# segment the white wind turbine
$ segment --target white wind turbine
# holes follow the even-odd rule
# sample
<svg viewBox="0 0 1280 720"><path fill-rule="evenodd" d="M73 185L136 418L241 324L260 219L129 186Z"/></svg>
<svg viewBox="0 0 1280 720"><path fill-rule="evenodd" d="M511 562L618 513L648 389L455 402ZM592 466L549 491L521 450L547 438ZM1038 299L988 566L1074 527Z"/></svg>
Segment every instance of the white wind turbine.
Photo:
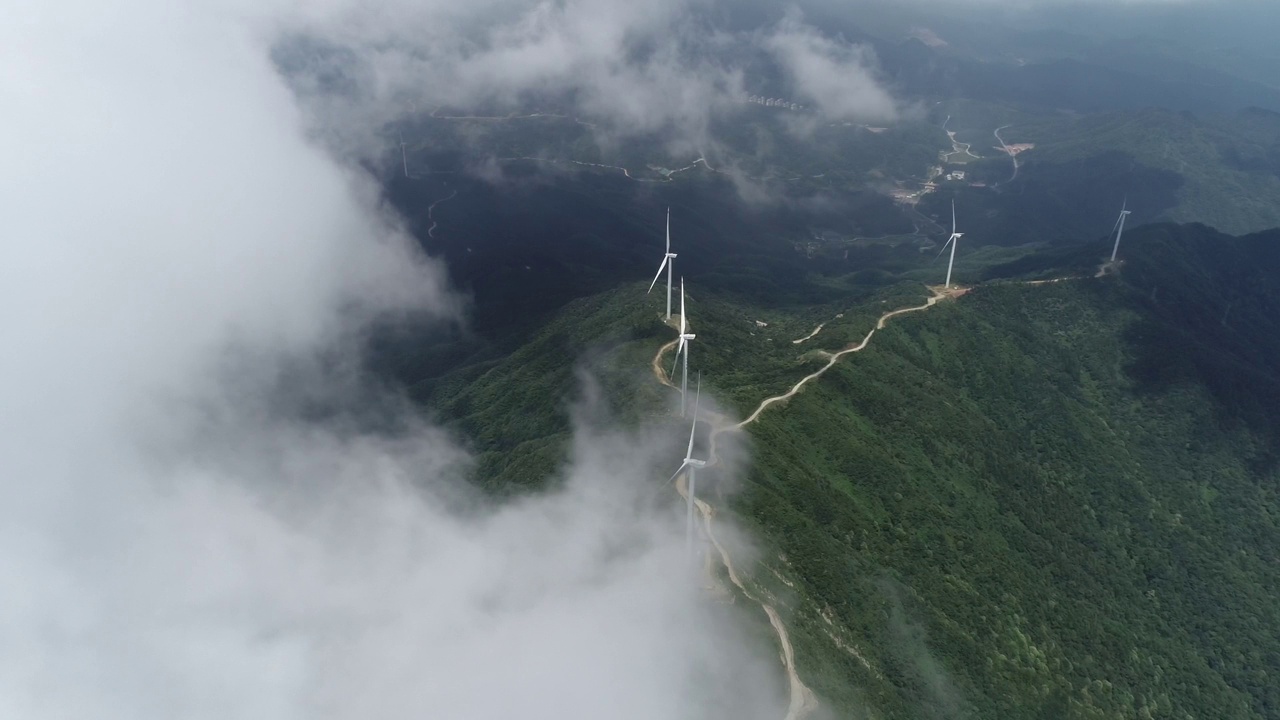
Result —
<svg viewBox="0 0 1280 720"><path fill-rule="evenodd" d="M686 495L687 504L686 515L686 553L693 556L693 540L695 524L696 470L707 466L707 461L695 459L692 454L700 402L700 376L695 402L695 411L685 458L680 466L668 482L673 481L683 471L688 470L688 483Z"/></svg>
<svg viewBox="0 0 1280 720"><path fill-rule="evenodd" d="M950 283L958 238L963 237L963 233L956 232L956 224L955 205L953 199L952 206L953 228L948 240L940 251L939 256L945 251L948 245L952 246L945 283L946 288L950 288Z"/></svg>
<svg viewBox="0 0 1280 720"><path fill-rule="evenodd" d="M684 290L682 277L681 284L680 331L675 361L678 364L683 356L683 364L681 388L681 418L686 415L688 359L690 341L696 338L696 335L688 332ZM673 364L671 376L675 371L675 364Z"/></svg>
<svg viewBox="0 0 1280 720"><path fill-rule="evenodd" d="M664 268L667 270L667 285L666 318L668 321L671 317L672 293L672 270L673 260L678 256L670 251L670 211L668 207L667 211L666 230L666 251L662 261L648 291L650 294Z"/></svg>
<svg viewBox="0 0 1280 720"><path fill-rule="evenodd" d="M1132 212L1127 210L1127 196L1122 204L1122 209L1115 225L1113 229L1116 233L1116 237L1112 253L1110 258L1110 262L1115 263L1126 217Z"/></svg>
<svg viewBox="0 0 1280 720"><path fill-rule="evenodd" d="M409 175L407 168L407 162L406 145L401 132L400 137L400 145L402 152L402 162L404 170L404 174L407 179Z"/></svg>

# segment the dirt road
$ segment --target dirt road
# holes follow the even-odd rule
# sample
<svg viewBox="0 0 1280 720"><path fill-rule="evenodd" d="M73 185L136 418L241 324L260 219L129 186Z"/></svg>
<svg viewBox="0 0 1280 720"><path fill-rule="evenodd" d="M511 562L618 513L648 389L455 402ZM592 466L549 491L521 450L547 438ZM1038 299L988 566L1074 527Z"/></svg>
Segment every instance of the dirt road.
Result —
<svg viewBox="0 0 1280 720"><path fill-rule="evenodd" d="M719 541L715 534L712 523L715 512L713 506L701 499L695 497L695 504L703 521L703 531L718 555L731 581L747 598L761 606L778 638L781 651L780 659L788 676L789 688L789 702L785 720L798 720L817 707L817 700L812 691L803 683L795 669L795 655L788 631L779 614L772 605L758 597L748 589L739 576L729 553ZM687 486L683 474L677 482L677 490L682 498L687 498Z"/></svg>
<svg viewBox="0 0 1280 720"><path fill-rule="evenodd" d="M794 652L787 629L776 609L769 603L749 590L738 574L730 554L716 536L713 523L716 509L704 500L695 497L695 504L702 519L703 532L719 557L731 581L746 597L760 605L777 635L781 651L781 659L789 680L790 698L785 720L799 720L817 707L816 697L800 678L795 668ZM844 356L864 350L876 332L883 329L890 319L905 314L924 311L946 298L956 298L968 292L968 288L948 288L930 287L932 294L924 304L890 311L880 316L875 325L860 342L835 353L828 353L828 361L823 367L801 379L785 393L764 399L746 419L731 425L723 416L707 411L702 413L712 424L709 446L708 467L718 466L717 439L723 433L740 431L757 420L766 409L795 396L805 384L821 376ZM665 373L662 362L663 355L677 344L674 340L660 347L652 362L652 369L657 380L668 387L675 387ZM1044 280L1024 281L1020 284L1035 286L1066 281L1087 279L1080 276L1066 276ZM684 475L675 484L682 498L687 498ZM1094 277L1101 277L1114 267L1105 262Z"/></svg>
<svg viewBox="0 0 1280 720"><path fill-rule="evenodd" d="M861 342L831 355L827 362L823 367L798 381L790 390L780 395L767 398L743 421L727 428L718 428L713 431L713 443L716 435L722 432L739 430L756 421L762 412L773 404L784 401L792 397L807 383L821 376L839 361L843 356L863 350L870 341L876 331L884 328L889 319L898 315L926 310L940 300L955 294L933 289L934 294L923 305L896 310L886 313L879 318L875 327L865 336Z"/></svg>
<svg viewBox="0 0 1280 720"><path fill-rule="evenodd" d="M817 326L814 329L811 333L806 336L795 340L791 340L792 344L801 344L815 337L822 329L826 323L822 323Z"/></svg>
<svg viewBox="0 0 1280 720"><path fill-rule="evenodd" d="M785 720L799 720L818 706L813 692L803 683L796 670L794 652L787 629L776 609L769 603L749 590L739 576L730 554L716 537L712 520L715 514L714 506L696 497L695 504L702 519L703 531L718 555L732 583L747 597L762 607L778 637L782 661L789 680L789 703ZM719 415L711 417L713 428L710 437L708 467L718 466L717 439L721 433L739 431L757 420L764 410L795 395L804 385L825 373L843 356L863 350L877 331L884 328L888 320L899 315L927 310L943 298L960 296L965 291L931 288L933 295L922 305L899 309L883 314L861 342L831 355L827 363L819 370L804 377L785 393L765 399L745 420L728 426ZM665 353L677 344L675 340L660 347L650 364L657 380L664 385L674 388L664 369L662 360ZM675 484L682 498L688 498L683 474Z"/></svg>
<svg viewBox="0 0 1280 720"><path fill-rule="evenodd" d="M434 233L439 224L434 217L434 211L437 206L442 203L452 199L457 196L457 191L455 188L449 196L437 200L429 205L427 215L429 220L431 220L431 224L427 232L428 238L434 238Z"/></svg>
<svg viewBox="0 0 1280 720"><path fill-rule="evenodd" d="M1010 156L1013 166L1011 177L1005 183L1011 182L1016 179L1020 167L1016 153L1012 152L1000 135L1000 131L1012 126L1010 124L996 129L994 135L1000 143L1004 152Z"/></svg>

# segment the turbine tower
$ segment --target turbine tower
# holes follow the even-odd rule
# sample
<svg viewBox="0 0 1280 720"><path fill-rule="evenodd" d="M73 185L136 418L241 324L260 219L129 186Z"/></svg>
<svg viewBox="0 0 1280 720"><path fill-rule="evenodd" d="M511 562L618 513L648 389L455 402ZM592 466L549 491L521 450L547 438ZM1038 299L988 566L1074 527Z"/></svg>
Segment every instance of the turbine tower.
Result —
<svg viewBox="0 0 1280 720"><path fill-rule="evenodd" d="M1110 263L1115 263L1126 217L1132 212L1127 210L1127 197L1123 202L1121 212L1113 229L1117 232L1112 254L1110 258Z"/></svg>
<svg viewBox="0 0 1280 720"><path fill-rule="evenodd" d="M404 172L405 177L408 178L409 176L407 165L406 143L404 142L402 132L400 135L400 145L402 152L402 161Z"/></svg>
<svg viewBox="0 0 1280 720"><path fill-rule="evenodd" d="M698 407L700 403L700 377L699 375L697 393L695 401L695 410L686 455L680 466L668 482L672 481L683 471L688 470L688 483L686 495L687 506L686 511L686 551L689 556L693 557L693 542L695 523L696 469L706 467L707 461L695 459L692 454L698 415Z"/></svg>
<svg viewBox="0 0 1280 720"><path fill-rule="evenodd" d="M948 240L940 251L939 256L945 251L948 245L952 247L947 272L946 279L944 287L950 288L952 272L958 238L963 237L963 233L956 232L956 224L955 205L953 199L952 206L953 228Z"/></svg>
<svg viewBox="0 0 1280 720"><path fill-rule="evenodd" d="M681 284L680 333L678 337L678 342L675 362L679 363L683 357L683 366L681 388L681 417L685 417L687 405L687 388L688 358L690 341L696 338L696 335L688 332L687 318L685 308L685 300L683 282L682 277ZM673 364L671 376L675 371L675 364Z"/></svg>
<svg viewBox="0 0 1280 720"><path fill-rule="evenodd" d="M667 284L666 319L670 320L671 316L672 294L672 270L673 260L678 256L671 252L670 243L670 211L668 207L667 211L666 230L666 251L649 289L647 294L651 292L663 270L665 268L667 272Z"/></svg>

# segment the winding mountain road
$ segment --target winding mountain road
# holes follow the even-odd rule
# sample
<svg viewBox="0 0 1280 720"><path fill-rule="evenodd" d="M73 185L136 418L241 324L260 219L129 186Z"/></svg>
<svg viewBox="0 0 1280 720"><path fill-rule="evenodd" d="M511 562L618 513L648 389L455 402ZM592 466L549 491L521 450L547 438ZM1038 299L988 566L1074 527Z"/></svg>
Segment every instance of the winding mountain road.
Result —
<svg viewBox="0 0 1280 720"><path fill-rule="evenodd" d="M715 508L703 499L695 498L695 504L702 519L703 531L718 555L732 583L748 598L759 605L766 614L777 636L781 650L781 659L789 681L790 697L785 720L800 720L817 707L817 698L800 678L795 668L795 656L787 629L776 609L768 602L748 589L738 574L730 554L715 535L713 523ZM924 304L886 312L878 318L875 325L860 342L835 353L825 353L829 358L823 367L797 381L787 392L764 399L745 420L731 424L721 415L706 410L699 413L712 423L707 467L718 466L717 440L722 433L740 431L757 420L765 410L796 395L804 385L820 377L844 356L865 350L877 330L883 330L890 319L905 314L925 311L944 299L960 297L968 292L969 288L949 288L929 287L932 294ZM674 339L660 347L651 363L656 380L667 387L676 388L665 372L662 361L663 355L678 343ZM1022 281L1016 283L1031 286L1088 279L1084 276L1064 276L1045 280ZM1116 269L1112 263L1104 263L1093 277L1099 278ZM675 484L682 499L688 497L683 473ZM866 660L859 655L859 659L866 665Z"/></svg>
<svg viewBox="0 0 1280 720"><path fill-rule="evenodd" d="M434 217L434 209L440 204L456 197L458 193L455 188L450 195L435 201L429 205L427 215L429 220L431 220L431 224L427 232L428 238L434 238L434 233L439 224Z"/></svg>
<svg viewBox="0 0 1280 720"><path fill-rule="evenodd" d="M943 154L944 162L950 162L949 158L954 155L965 154L971 158L976 160L982 158L971 152L971 148L972 144L960 142L956 139L956 133L953 131L947 131L948 138L953 143L953 151L948 153Z"/></svg>
<svg viewBox="0 0 1280 720"><path fill-rule="evenodd" d="M792 341L792 344L801 344L815 337L822 329L826 323L824 322L815 327L813 331L806 336Z"/></svg>
<svg viewBox="0 0 1280 720"><path fill-rule="evenodd" d="M713 443L716 436L723 432L740 430L757 420L761 413L773 404L784 401L794 396L807 383L821 376L837 363L841 357L852 353L859 352L866 347L877 330L883 329L889 319L898 315L926 310L943 298L955 296L962 293L933 290L934 294L923 305L899 309L885 313L879 318L875 327L870 330L861 342L831 355L826 364L818 370L803 378L785 393L765 399L746 419L732 426L717 428L712 433Z"/></svg>
<svg viewBox="0 0 1280 720"><path fill-rule="evenodd" d="M772 605L749 590L738 574L730 554L715 535L712 520L715 514L715 508L702 499L695 498L695 504L702 519L703 531L719 556L732 583L748 598L759 605L766 614L778 638L781 649L781 660L788 677L790 696L785 720L800 720L817 707L816 697L800 678L795 668L795 656L788 632L778 612ZM722 433L739 431L757 420L768 407L791 398L807 383L819 377L836 364L843 356L863 350L877 331L884 328L888 320L899 315L926 310L944 298L961 296L965 290L942 290L931 288L933 295L922 305L898 309L883 314L861 342L833 354L822 368L802 378L785 393L764 399L746 419L735 424L725 424L719 416L712 416L713 427L710 437L708 467L718 466L717 439ZM664 370L662 359L665 353L676 345L676 341L672 341L659 348L650 364L655 376L662 385L675 388ZM677 480L676 487L682 498L688 498L684 475Z"/></svg>
<svg viewBox="0 0 1280 720"><path fill-rule="evenodd" d="M1010 156L1013 166L1011 177L1005 183L1011 182L1016 179L1020 166L1016 154L1012 152L1000 135L1000 131L1012 126L1010 124L996 129L994 132L995 138L999 141L1004 152Z"/></svg>

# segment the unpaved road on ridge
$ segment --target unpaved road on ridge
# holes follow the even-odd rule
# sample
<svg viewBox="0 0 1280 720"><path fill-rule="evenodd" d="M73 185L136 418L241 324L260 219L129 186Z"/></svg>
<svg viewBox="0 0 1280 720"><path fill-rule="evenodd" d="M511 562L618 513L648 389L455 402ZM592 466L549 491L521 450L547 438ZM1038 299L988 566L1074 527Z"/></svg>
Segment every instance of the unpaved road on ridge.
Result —
<svg viewBox="0 0 1280 720"><path fill-rule="evenodd" d="M761 606L779 639L782 653L781 660L787 673L789 684L789 700L786 720L798 720L817 706L816 696L801 680L795 670L794 651L786 628L778 612L769 604L753 594L745 585L738 575L730 554L719 542L712 529L711 520L714 515L714 507L701 499L695 498L695 504L703 521L704 532L716 550L733 584L749 599ZM687 486L683 474L676 485L682 498L687 498Z"/></svg>
<svg viewBox="0 0 1280 720"><path fill-rule="evenodd" d="M795 669L794 651L786 628L779 614L773 606L750 591L738 575L730 554L720 543L713 530L714 507L701 499L695 498L695 504L703 521L704 532L720 557L732 583L747 597L761 606L777 634L782 652L781 659L789 679L790 697L785 720L798 720L817 707L817 701L812 691L803 683ZM793 397L804 385L825 373L843 356L863 350L877 331L884 328L890 318L907 313L925 311L943 298L960 296L963 292L940 291L932 288L933 295L922 305L899 309L883 314L861 342L831 355L826 365L797 382L788 392L765 399L745 420L733 425L714 425L710 437L708 468L716 465L720 462L716 449L716 440L721 433L741 430L758 419L769 406ZM677 344L675 340L660 347L651 364L655 376L661 384L674 388L663 367L662 360L664 354ZM676 483L677 491L687 500L685 477L683 474Z"/></svg>
<svg viewBox="0 0 1280 720"><path fill-rule="evenodd" d="M953 151L948 153L943 153L943 162L950 163L949 158L954 155L965 154L976 160L982 158L972 153L971 150L972 144L968 143L964 143L957 140L955 131L945 131L953 145Z"/></svg>
<svg viewBox="0 0 1280 720"><path fill-rule="evenodd" d="M438 226L438 222L434 219L434 211L437 206L456 197L458 192L455 188L449 196L437 200L429 205L427 215L429 220L431 220L431 224L427 232L428 237L434 239L434 233Z"/></svg>
<svg viewBox="0 0 1280 720"><path fill-rule="evenodd" d="M799 345L813 338L822 330L826 323L826 322L818 324L811 333L806 336L795 340L791 340L792 344Z"/></svg>
<svg viewBox="0 0 1280 720"><path fill-rule="evenodd" d="M722 432L741 429L757 420L761 413L771 405L792 398L807 383L828 371L843 356L863 350L868 344L876 331L884 328L888 319L901 314L926 310L942 299L954 295L934 290L934 295L922 305L890 311L879 318L874 328L870 330L861 342L831 355L826 365L800 380L786 393L763 400L753 413L738 424L724 428L716 428L712 433L713 445L715 436Z"/></svg>
<svg viewBox="0 0 1280 720"><path fill-rule="evenodd" d="M674 389L678 389L669 379L663 367L662 362L663 355L670 349L676 346L678 342L678 339L669 342L660 347L653 359L651 365L654 375L661 384Z"/></svg>
<svg viewBox="0 0 1280 720"><path fill-rule="evenodd" d="M762 607L777 635L782 651L782 660L789 679L790 697L786 720L799 720L818 706L816 697L799 677L795 669L794 651L786 628L775 608L749 590L738 575L731 556L715 535L712 522L716 509L704 500L695 498L695 504L703 521L704 532L717 552L733 584L747 597ZM880 316L875 325L860 342L836 353L828 353L829 359L823 367L801 379L785 393L767 398L744 420L735 424L717 424L714 420L723 420L722 416L706 413L714 421L710 437L708 467L718 465L719 459L716 449L717 438L721 433L739 431L757 420L768 407L793 397L807 383L819 377L836 364L842 356L862 351L867 346L877 330L883 329L891 318L904 314L924 311L946 298L960 297L967 292L966 288L951 290L930 287L933 294L924 304L890 311ZM674 340L660 347L652 362L653 373L661 384L674 388L663 368L661 357L678 342ZM1032 286L1076 280L1088 279L1081 276L1064 276L1045 280L1023 281L1016 283ZM680 496L687 499L685 477L683 473L676 484ZM1093 277L1102 278L1112 267L1112 263L1104 263Z"/></svg>
<svg viewBox="0 0 1280 720"><path fill-rule="evenodd" d="M1017 178L1020 167L1016 154L1010 151L1008 146L1000 135L1000 131L1013 126L1007 125L996 129L994 135L1000 143L1005 153L1009 155L1012 161L1013 168L1011 176L1005 183L1011 182Z"/></svg>

